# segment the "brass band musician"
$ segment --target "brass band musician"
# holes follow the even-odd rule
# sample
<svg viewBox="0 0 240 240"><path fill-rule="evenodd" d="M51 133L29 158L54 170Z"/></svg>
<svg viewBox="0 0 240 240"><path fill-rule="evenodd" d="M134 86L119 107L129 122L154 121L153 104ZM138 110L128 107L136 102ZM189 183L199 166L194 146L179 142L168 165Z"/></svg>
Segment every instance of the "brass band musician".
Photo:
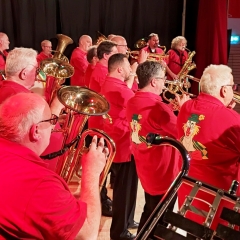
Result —
<svg viewBox="0 0 240 240"><path fill-rule="evenodd" d="M233 180L239 181L240 141L240 115L232 109L233 90L236 90L236 85L233 80L232 71L228 66L222 65L209 65L204 71L200 81L200 94L197 98L187 101L181 108L178 117L177 127L178 129L178 138L189 152L191 156L190 169L188 175L201 181L209 184L217 188L228 191ZM189 188L185 187L179 190L180 207L185 199L184 198L189 192ZM212 204L212 200L210 194L204 193L200 198ZM199 202L195 205L203 210L208 206ZM202 223L201 217L195 215L194 220ZM214 230L217 223L213 224ZM239 196L239 188L237 194Z"/></svg>

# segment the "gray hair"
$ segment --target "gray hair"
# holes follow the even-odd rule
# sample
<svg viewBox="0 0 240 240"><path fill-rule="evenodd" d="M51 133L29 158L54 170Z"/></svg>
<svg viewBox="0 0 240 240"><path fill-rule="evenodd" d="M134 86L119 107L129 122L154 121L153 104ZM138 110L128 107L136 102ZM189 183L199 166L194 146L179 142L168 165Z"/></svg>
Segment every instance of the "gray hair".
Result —
<svg viewBox="0 0 240 240"><path fill-rule="evenodd" d="M32 93L20 93L7 98L0 106L0 137L7 139L14 142L21 143L26 136L28 135L32 125L37 123L42 120L44 110L46 106L45 100L40 96L36 94Z"/></svg>
<svg viewBox="0 0 240 240"><path fill-rule="evenodd" d="M232 72L231 68L225 65L209 65L204 71L202 76L200 80L200 88L202 92L209 94L213 96L217 96L219 91L223 85L226 85L231 83L232 76Z"/></svg>
<svg viewBox="0 0 240 240"><path fill-rule="evenodd" d="M172 49L176 49L177 45L182 41L186 41L187 44L187 41L185 37L181 36L178 36L174 38L171 43L171 47Z"/></svg>
<svg viewBox="0 0 240 240"><path fill-rule="evenodd" d="M43 40L41 43L41 47L42 47L46 46L44 45L49 43L52 44L51 41L47 40Z"/></svg>
<svg viewBox="0 0 240 240"><path fill-rule="evenodd" d="M31 48L15 48L11 51L10 51L7 57L6 62L5 70L6 76L13 76L20 71L28 66L28 65L35 64L37 55L37 51Z"/></svg>
<svg viewBox="0 0 240 240"><path fill-rule="evenodd" d="M157 77L161 71L165 72L165 68L159 63L154 61L146 61L138 65L136 72L139 82L139 89L141 89L145 87L150 83L152 78Z"/></svg>

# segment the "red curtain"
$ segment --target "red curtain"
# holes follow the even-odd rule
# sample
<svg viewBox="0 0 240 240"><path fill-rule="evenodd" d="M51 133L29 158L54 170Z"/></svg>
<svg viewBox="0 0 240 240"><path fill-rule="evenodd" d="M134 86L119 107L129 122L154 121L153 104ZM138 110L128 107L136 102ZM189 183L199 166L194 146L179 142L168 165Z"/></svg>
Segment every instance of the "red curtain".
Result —
<svg viewBox="0 0 240 240"><path fill-rule="evenodd" d="M200 0L199 5L197 25L196 42L196 55L195 59L197 67L196 72L196 77L200 78L204 69L211 64L227 64L227 0ZM198 94L198 84L193 82L193 87L192 89L193 93Z"/></svg>

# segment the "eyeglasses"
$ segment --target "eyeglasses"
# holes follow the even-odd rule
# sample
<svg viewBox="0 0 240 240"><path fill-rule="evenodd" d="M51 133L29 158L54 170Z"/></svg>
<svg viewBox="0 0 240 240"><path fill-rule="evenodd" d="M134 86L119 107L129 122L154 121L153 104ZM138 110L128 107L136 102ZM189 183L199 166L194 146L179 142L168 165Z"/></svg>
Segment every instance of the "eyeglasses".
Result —
<svg viewBox="0 0 240 240"><path fill-rule="evenodd" d="M43 46L47 48L52 48L52 46Z"/></svg>
<svg viewBox="0 0 240 240"><path fill-rule="evenodd" d="M156 79L161 79L165 81L167 78L166 76L162 77L153 77Z"/></svg>
<svg viewBox="0 0 240 240"><path fill-rule="evenodd" d="M52 114L50 119L40 121L39 123L38 121L38 124L44 122L50 122L51 125L56 125L56 124L58 120L58 116L54 114Z"/></svg>
<svg viewBox="0 0 240 240"><path fill-rule="evenodd" d="M228 85L224 85L220 87L229 86L231 86L234 92L235 91L238 89L238 84L226 84Z"/></svg>
<svg viewBox="0 0 240 240"><path fill-rule="evenodd" d="M37 75L42 71L39 67L32 64L28 64L32 66L36 69L36 73Z"/></svg>

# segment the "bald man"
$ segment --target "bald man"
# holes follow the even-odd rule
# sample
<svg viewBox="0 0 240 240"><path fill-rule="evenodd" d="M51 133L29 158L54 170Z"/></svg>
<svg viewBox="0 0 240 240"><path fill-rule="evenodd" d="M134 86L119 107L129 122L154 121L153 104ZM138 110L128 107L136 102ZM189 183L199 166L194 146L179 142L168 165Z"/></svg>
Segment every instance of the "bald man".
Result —
<svg viewBox="0 0 240 240"><path fill-rule="evenodd" d="M75 71L73 76L71 77L70 84L76 86L85 86L85 74L88 64L87 58L86 57L88 49L92 46L92 39L90 36L86 35L82 35L79 39L79 45L73 52L71 58L70 63L74 68Z"/></svg>
<svg viewBox="0 0 240 240"><path fill-rule="evenodd" d="M0 71L3 71L3 73L5 68L6 58L8 53L9 52L5 51L9 49L9 45L10 43L8 37L5 33L1 32L0 33ZM1 74L0 77L0 81L4 79L4 78Z"/></svg>

